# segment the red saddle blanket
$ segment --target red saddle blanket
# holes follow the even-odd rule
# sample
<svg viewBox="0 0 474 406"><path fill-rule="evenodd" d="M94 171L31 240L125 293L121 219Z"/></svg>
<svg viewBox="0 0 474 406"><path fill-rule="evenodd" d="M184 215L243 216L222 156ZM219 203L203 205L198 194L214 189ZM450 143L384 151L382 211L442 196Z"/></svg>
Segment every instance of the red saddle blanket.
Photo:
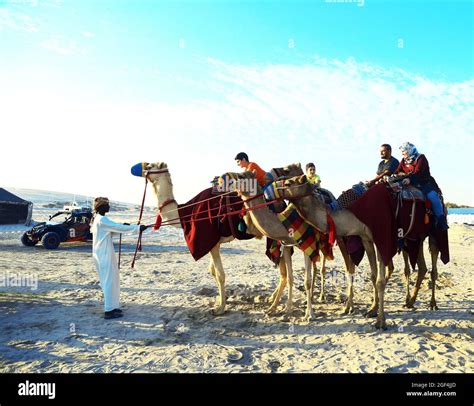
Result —
<svg viewBox="0 0 474 406"><path fill-rule="evenodd" d="M200 259L207 254L219 241L221 237L228 237L232 236L240 240L246 240L255 237L238 230L238 225L241 219L240 214L227 215L227 213L234 212L242 209L243 205L241 198L234 193L217 197L212 192L212 188L208 188L197 195L192 199L186 203L178 206L181 225L184 231L185 239L191 254L196 261ZM210 218L219 215L223 216L216 218Z"/></svg>
<svg viewBox="0 0 474 406"><path fill-rule="evenodd" d="M366 192L356 201L350 204L348 208L355 216L371 230L376 247L379 251L384 264L388 264L389 262L397 252L397 227L395 219L395 202L390 191L383 184L379 184L372 187Z"/></svg>
<svg viewBox="0 0 474 406"><path fill-rule="evenodd" d="M440 259L445 264L449 262L450 257L449 252L448 235L448 231L441 231L434 226L434 220L432 217L428 223L425 220L426 211L425 202L418 200L413 201L407 200L403 200L399 210L397 218L398 238L401 237L400 232L404 237L403 248L408 254L411 266L415 268L419 251L422 247L423 241L428 234L433 238L440 252ZM413 204L415 204L415 208L413 211ZM413 212L413 222L411 221Z"/></svg>
<svg viewBox="0 0 474 406"><path fill-rule="evenodd" d="M432 220L427 224L425 220L426 209L423 201L416 199L413 213L413 200L403 200L396 217L396 200L391 192L381 183L371 188L348 207L360 221L367 225L373 234L374 242L380 252L385 265L395 255L398 249L398 239L403 237L403 248L409 255L410 264L415 267L419 251L425 238L429 234L435 241L440 251L440 258L445 265L449 260L449 254L448 235L447 231L441 231L435 228ZM363 248L357 238L349 238L348 249L352 259L357 265L363 257ZM412 212L414 216L413 223L410 227Z"/></svg>

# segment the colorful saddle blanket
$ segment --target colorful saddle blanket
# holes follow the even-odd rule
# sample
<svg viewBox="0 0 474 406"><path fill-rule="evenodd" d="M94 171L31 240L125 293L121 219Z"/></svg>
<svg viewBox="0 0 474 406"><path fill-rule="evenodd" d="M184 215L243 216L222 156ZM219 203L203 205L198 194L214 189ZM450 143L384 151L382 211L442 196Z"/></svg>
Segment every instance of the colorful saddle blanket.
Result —
<svg viewBox="0 0 474 406"><path fill-rule="evenodd" d="M328 236L318 231L307 223L298 213L293 204L289 204L287 208L283 212L276 214L288 231L290 236L296 241L298 248L308 255L313 263L319 261L320 257L320 250L327 259L334 259L332 248L329 243ZM281 256L281 244L279 241L271 240L269 247L267 244L267 255L274 263L278 264Z"/></svg>

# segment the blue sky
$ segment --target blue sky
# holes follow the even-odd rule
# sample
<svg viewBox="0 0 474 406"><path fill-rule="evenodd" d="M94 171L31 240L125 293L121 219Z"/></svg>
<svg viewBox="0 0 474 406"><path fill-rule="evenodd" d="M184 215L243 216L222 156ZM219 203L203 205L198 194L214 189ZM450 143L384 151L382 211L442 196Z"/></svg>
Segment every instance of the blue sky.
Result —
<svg viewBox="0 0 474 406"><path fill-rule="evenodd" d="M371 178L378 163L378 146L384 141L396 146L411 139L427 156L448 200L474 205L474 190L465 187L474 180L472 127L474 123L473 46L473 2L469 1L246 1L118 1L0 0L0 106L5 116L0 125L1 134L9 134L8 149L23 151L0 162L1 182L4 186L35 187L87 194L109 194L112 198L130 201L140 200L137 179L128 177L128 168L138 160L167 161L172 168L178 198L185 200L208 185L212 176L236 168L232 158L243 149L266 169L297 161L315 161L324 185L337 194L359 180ZM38 150L49 150L57 155L56 164L71 171L33 180L28 170L9 171L19 159L30 163ZM60 153L67 138L83 139L89 145L88 164L80 168L70 165L71 155ZM121 175L111 180L106 174L108 165L113 165ZM457 162L447 163L446 152Z"/></svg>

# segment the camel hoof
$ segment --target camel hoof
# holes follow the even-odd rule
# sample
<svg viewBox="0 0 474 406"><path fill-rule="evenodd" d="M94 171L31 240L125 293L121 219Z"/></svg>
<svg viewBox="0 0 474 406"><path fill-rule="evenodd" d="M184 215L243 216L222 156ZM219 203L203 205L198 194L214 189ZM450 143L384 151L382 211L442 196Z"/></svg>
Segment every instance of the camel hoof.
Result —
<svg viewBox="0 0 474 406"><path fill-rule="evenodd" d="M387 327L385 319L381 319L383 320L377 320L375 324L375 328L378 329L387 330Z"/></svg>
<svg viewBox="0 0 474 406"><path fill-rule="evenodd" d="M414 309L415 300L414 298L410 298L410 299L406 301L406 308L412 309L413 307Z"/></svg>
<svg viewBox="0 0 474 406"><path fill-rule="evenodd" d="M354 313L354 309L353 306L349 306L351 307L347 307L341 312L340 313L341 316L352 314Z"/></svg>
<svg viewBox="0 0 474 406"><path fill-rule="evenodd" d="M224 314L225 312L225 308L221 307L214 307L211 312L213 316L220 316Z"/></svg>
<svg viewBox="0 0 474 406"><path fill-rule="evenodd" d="M376 308L372 308L367 312L365 313L365 317L368 318L372 318L377 317L378 311L378 309Z"/></svg>
<svg viewBox="0 0 474 406"><path fill-rule="evenodd" d="M291 316L287 314L283 314L280 319L280 321L287 323L291 321ZM294 332L293 330L292 334Z"/></svg>
<svg viewBox="0 0 474 406"><path fill-rule="evenodd" d="M315 320L315 317L313 312L309 313L311 314L305 314L305 315L303 320L307 322L310 322Z"/></svg>
<svg viewBox="0 0 474 406"><path fill-rule="evenodd" d="M265 310L265 315L267 316L271 316L275 315L276 311L277 311L277 307L275 307L277 306L269 308L266 312Z"/></svg>

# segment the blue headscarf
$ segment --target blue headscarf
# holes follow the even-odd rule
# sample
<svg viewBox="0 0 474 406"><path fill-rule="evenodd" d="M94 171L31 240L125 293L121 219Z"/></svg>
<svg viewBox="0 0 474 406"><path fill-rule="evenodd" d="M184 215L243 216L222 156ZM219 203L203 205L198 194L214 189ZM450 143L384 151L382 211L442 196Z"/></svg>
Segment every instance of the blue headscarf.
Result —
<svg viewBox="0 0 474 406"><path fill-rule="evenodd" d="M407 152L408 153L408 157L404 159L406 163L410 164L414 162L418 157L420 155L415 146L409 142L405 142L400 146L400 150L403 152Z"/></svg>

